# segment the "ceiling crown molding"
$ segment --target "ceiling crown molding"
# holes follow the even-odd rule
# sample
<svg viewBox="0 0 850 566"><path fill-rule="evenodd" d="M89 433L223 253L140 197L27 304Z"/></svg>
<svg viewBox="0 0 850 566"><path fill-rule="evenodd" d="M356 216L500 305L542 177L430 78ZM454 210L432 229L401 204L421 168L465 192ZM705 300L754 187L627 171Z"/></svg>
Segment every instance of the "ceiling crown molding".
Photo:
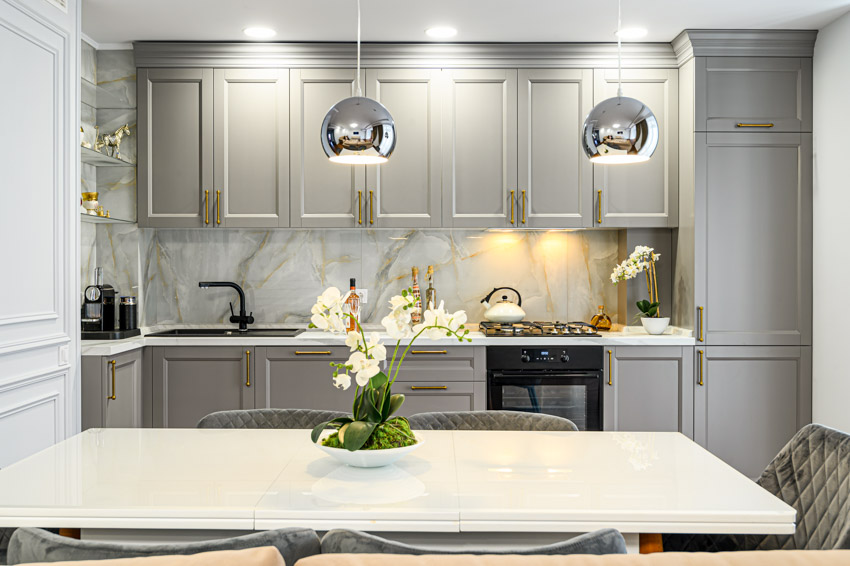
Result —
<svg viewBox="0 0 850 566"><path fill-rule="evenodd" d="M367 43L362 45L361 66L375 68L613 68L617 66L617 46L611 43L506 44ZM137 67L209 67L224 68L269 67L305 68L352 68L355 64L354 43L162 42L137 42L133 44ZM676 68L678 64L672 46L666 43L632 43L623 45L623 68Z"/></svg>
<svg viewBox="0 0 850 566"><path fill-rule="evenodd" d="M672 41L672 48L680 66L691 58L701 56L780 57L813 57L815 40L817 35L817 30L685 30Z"/></svg>

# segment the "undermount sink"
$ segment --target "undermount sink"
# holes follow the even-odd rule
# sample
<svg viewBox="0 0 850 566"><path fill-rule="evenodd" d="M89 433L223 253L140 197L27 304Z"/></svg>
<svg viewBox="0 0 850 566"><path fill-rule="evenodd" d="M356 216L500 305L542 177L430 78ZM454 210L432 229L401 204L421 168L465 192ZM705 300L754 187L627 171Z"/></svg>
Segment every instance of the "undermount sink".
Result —
<svg viewBox="0 0 850 566"><path fill-rule="evenodd" d="M258 328L250 329L241 332L237 329L223 328L188 328L184 329L175 329L147 334L148 337L238 337L242 336L263 337L293 337L303 332L305 329L297 328Z"/></svg>

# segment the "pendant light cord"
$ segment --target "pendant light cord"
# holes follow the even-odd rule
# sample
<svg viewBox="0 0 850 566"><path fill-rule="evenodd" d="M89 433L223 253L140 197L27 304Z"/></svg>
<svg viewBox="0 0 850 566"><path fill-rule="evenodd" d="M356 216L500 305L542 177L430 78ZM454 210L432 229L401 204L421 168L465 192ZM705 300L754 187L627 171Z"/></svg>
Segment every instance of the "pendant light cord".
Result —
<svg viewBox="0 0 850 566"><path fill-rule="evenodd" d="M621 32L621 0L618 0L618 20L617 24L618 62L618 89L617 94L618 98L622 97L622 78L621 37L620 30ZM358 56L358 63L359 61L359 54ZM358 30L359 28L359 22L358 24ZM358 44L358 50L359 48L359 42ZM359 6L359 0L358 1Z"/></svg>
<svg viewBox="0 0 850 566"><path fill-rule="evenodd" d="M357 0L357 60L356 83L356 96L361 97L362 93L360 81L360 55L361 33L361 17L360 0Z"/></svg>

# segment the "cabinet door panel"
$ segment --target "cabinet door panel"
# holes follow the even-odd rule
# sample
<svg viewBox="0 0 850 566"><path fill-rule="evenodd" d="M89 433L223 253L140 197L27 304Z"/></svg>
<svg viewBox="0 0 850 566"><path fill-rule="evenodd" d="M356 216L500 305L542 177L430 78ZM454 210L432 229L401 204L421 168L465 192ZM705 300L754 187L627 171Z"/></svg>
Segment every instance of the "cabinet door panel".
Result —
<svg viewBox="0 0 850 566"><path fill-rule="evenodd" d="M437 382L463 382L476 380L476 369L479 375L483 373L483 360L475 358L475 347L464 346L444 348L440 347L414 347L405 358L404 362L398 373L398 380L406 381Z"/></svg>
<svg viewBox="0 0 850 566"><path fill-rule="evenodd" d="M696 78L697 84L695 105L696 131L722 132L743 131L812 132L812 62L811 58L737 57L701 57L696 59ZM772 127L751 127L746 124L772 124Z"/></svg>
<svg viewBox="0 0 850 566"><path fill-rule="evenodd" d="M267 347L258 349L258 363L257 406L265 408L287 408L337 410L350 413L354 396L354 384L347 390L336 389L333 385L331 362L343 363L349 358L349 349L336 347L306 348Z"/></svg>
<svg viewBox="0 0 850 566"><path fill-rule="evenodd" d="M698 306L703 306L703 327L706 345L811 345L812 188L811 155L811 134L739 134L697 134L696 152L702 158L697 160L695 217L696 231L695 294Z"/></svg>
<svg viewBox="0 0 850 566"><path fill-rule="evenodd" d="M103 415L103 427L110 428L138 428L142 426L142 384L141 351L137 351L111 358L104 358L102 373L103 385L102 389ZM113 369L115 373L114 386L112 377Z"/></svg>
<svg viewBox="0 0 850 566"><path fill-rule="evenodd" d="M440 203L441 199L440 106L440 70L380 69L367 71L367 94L387 107L393 117L397 130L403 137L403 142L398 143L388 163L365 168L369 202L367 209L368 227L437 228L442 224Z"/></svg>
<svg viewBox="0 0 850 566"><path fill-rule="evenodd" d="M248 352L254 353L253 348L228 347L155 347L153 352L154 406L153 417L154 427L177 428L194 428L201 417L216 411L254 408L254 392L255 358L250 362L250 387L248 376Z"/></svg>
<svg viewBox="0 0 850 566"><path fill-rule="evenodd" d="M623 71L623 95L638 99L650 108L658 120L659 132L659 142L655 152L649 161L625 166L609 165L593 165L596 206L601 206L601 222L599 222L599 209L594 209L596 226L607 227L675 227L678 221L678 75L675 69L628 69ZM617 95L617 69L594 70L594 104Z"/></svg>
<svg viewBox="0 0 850 566"><path fill-rule="evenodd" d="M444 70L442 134L443 141L443 225L449 227L504 227L516 224L518 217L516 207L516 145L517 141L516 70Z"/></svg>
<svg viewBox="0 0 850 566"><path fill-rule="evenodd" d="M581 131L584 119L592 108L592 69L579 70L520 70L518 97L518 150L519 226L541 228L592 227L593 190L593 170L580 145L580 137L571 133Z"/></svg>
<svg viewBox="0 0 850 566"><path fill-rule="evenodd" d="M284 227L289 225L289 71L276 69L215 69L215 189L221 191L221 213L216 215L216 225L231 227Z"/></svg>
<svg viewBox="0 0 850 566"><path fill-rule="evenodd" d="M436 385L431 381L418 382L414 381L397 382L393 385L393 392L405 394L405 401L397 414L401 416L410 416L417 413L430 412L463 411L484 410L486 403L486 383L460 382L447 382L441 385ZM435 387L445 387L445 389L435 389Z"/></svg>
<svg viewBox="0 0 850 566"><path fill-rule="evenodd" d="M696 362L695 419L695 440L719 457L749 477L758 477L764 468L799 429L811 421L811 347L707 347L697 350Z"/></svg>
<svg viewBox="0 0 850 566"><path fill-rule="evenodd" d="M362 192L365 188L365 167L336 164L329 161L321 145L321 125L327 113L334 104L353 95L355 73L349 70L316 70L303 69L290 71L290 173L291 227L354 227L363 225L362 213L365 202ZM356 191L362 191L359 199Z"/></svg>
<svg viewBox="0 0 850 566"><path fill-rule="evenodd" d="M213 184L213 98L212 69L138 69L138 131L139 135L138 184L138 218L140 226L161 227L193 227L214 226L209 222L212 206Z"/></svg>

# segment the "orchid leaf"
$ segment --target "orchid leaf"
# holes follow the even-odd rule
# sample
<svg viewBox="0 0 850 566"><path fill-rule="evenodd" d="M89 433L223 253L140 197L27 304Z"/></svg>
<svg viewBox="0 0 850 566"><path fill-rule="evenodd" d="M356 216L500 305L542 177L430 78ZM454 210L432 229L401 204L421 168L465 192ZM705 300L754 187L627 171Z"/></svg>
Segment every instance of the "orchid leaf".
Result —
<svg viewBox="0 0 850 566"><path fill-rule="evenodd" d="M371 435L379 423L363 421L353 421L348 426L345 432L343 446L346 450L355 451L361 448Z"/></svg>
<svg viewBox="0 0 850 566"><path fill-rule="evenodd" d="M377 393L374 389L368 388L363 391L363 413L361 416L365 421L377 423L383 422L382 415L377 398Z"/></svg>
<svg viewBox="0 0 850 566"><path fill-rule="evenodd" d="M406 397L402 394L395 394L390 396L389 397L389 411L385 419L396 412L402 405Z"/></svg>
<svg viewBox="0 0 850 566"><path fill-rule="evenodd" d="M384 372L380 372L373 376L370 381L371 387L376 390L380 389L382 385L386 384L388 381L388 376Z"/></svg>
<svg viewBox="0 0 850 566"><path fill-rule="evenodd" d="M328 421L324 422L314 427L311 433L311 439L314 443L318 441L319 437L324 429L328 428L330 425L335 424L343 425L347 423L351 423L352 419L349 417L339 417Z"/></svg>

